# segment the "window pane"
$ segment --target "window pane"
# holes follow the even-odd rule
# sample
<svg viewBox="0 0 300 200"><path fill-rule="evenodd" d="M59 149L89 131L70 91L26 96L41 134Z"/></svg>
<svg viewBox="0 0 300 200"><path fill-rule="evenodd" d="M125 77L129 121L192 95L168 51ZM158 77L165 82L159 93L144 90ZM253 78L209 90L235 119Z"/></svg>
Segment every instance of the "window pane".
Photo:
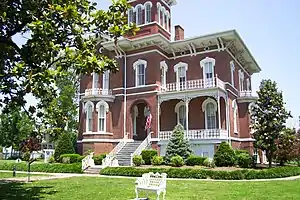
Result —
<svg viewBox="0 0 300 200"><path fill-rule="evenodd" d="M179 122L185 129L186 127L186 110L185 105L181 105L179 108L178 112L180 113L178 113L179 117Z"/></svg>
<svg viewBox="0 0 300 200"><path fill-rule="evenodd" d="M142 10L140 6L137 11L137 25L143 24L142 23Z"/></svg>
<svg viewBox="0 0 300 200"><path fill-rule="evenodd" d="M151 22L151 6L148 4L146 7L146 21L147 23Z"/></svg>
<svg viewBox="0 0 300 200"><path fill-rule="evenodd" d="M104 127L106 126L104 126L105 120L106 119L101 118L99 118L99 131L104 131Z"/></svg>
<svg viewBox="0 0 300 200"><path fill-rule="evenodd" d="M215 129L216 127L216 113L214 108L214 104L212 103L208 103L206 106L206 110L207 124L207 128L210 129Z"/></svg>

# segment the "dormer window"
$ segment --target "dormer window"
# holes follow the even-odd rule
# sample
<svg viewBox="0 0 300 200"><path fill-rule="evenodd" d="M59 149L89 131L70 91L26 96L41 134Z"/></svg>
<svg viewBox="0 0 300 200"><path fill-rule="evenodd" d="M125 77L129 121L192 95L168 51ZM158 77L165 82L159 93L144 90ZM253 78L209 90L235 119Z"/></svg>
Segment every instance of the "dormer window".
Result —
<svg viewBox="0 0 300 200"><path fill-rule="evenodd" d="M152 16L151 17L152 13L151 11L152 7L152 3L151 2L147 2L143 5L145 5L145 23L149 23L153 20L151 20Z"/></svg>
<svg viewBox="0 0 300 200"><path fill-rule="evenodd" d="M185 90L186 88L186 80L187 82L186 72L188 69L188 64L181 62L179 63L174 66L174 71L176 74L176 84L177 90Z"/></svg>
<svg viewBox="0 0 300 200"><path fill-rule="evenodd" d="M203 76L204 86L207 87L212 87L214 84L214 79L213 81L214 75L214 69L215 63L215 59L207 57L206 58L200 61L200 65L202 69L203 67Z"/></svg>
<svg viewBox="0 0 300 200"><path fill-rule="evenodd" d="M139 59L139 60L134 63L133 66L133 67L135 71L135 85L137 86L141 86L145 85L145 73L147 65L147 61Z"/></svg>
<svg viewBox="0 0 300 200"><path fill-rule="evenodd" d="M136 24L139 25L143 24L143 16L142 18L143 15L142 10L142 6L140 5L139 4L136 8Z"/></svg>

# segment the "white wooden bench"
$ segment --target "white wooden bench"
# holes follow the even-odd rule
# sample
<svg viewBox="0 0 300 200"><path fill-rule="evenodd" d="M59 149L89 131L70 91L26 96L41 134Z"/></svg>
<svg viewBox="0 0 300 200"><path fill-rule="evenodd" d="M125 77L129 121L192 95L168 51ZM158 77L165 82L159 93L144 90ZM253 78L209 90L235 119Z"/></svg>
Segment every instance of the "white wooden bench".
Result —
<svg viewBox="0 0 300 200"><path fill-rule="evenodd" d="M143 174L142 177L138 177L135 183L136 183L136 189L135 187L136 196L136 200L138 200L139 199L138 194L139 191L143 190L147 192L147 199L148 197L148 191L155 192L156 192L157 196L157 200L159 200L160 193L163 192L163 200L165 200L166 188L166 182L167 174L165 173L160 174L158 173L155 174L151 172L149 173Z"/></svg>

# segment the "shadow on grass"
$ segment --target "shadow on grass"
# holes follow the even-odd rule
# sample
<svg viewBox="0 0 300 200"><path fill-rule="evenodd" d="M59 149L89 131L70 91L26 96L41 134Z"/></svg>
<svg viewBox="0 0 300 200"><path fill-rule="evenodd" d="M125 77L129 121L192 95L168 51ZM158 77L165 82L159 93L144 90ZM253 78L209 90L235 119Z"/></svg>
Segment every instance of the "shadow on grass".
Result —
<svg viewBox="0 0 300 200"><path fill-rule="evenodd" d="M42 196L47 195L55 194L57 192L55 191L49 191L50 187L51 189L52 187L35 186L30 183L15 182L7 181L0 181L0 199L3 200L34 200L43 199L44 197Z"/></svg>

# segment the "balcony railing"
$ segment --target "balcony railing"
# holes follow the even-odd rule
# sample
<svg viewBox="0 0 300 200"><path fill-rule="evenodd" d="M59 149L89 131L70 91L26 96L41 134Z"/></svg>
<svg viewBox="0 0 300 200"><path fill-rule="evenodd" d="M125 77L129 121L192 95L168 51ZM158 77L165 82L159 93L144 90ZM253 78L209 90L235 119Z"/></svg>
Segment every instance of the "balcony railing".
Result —
<svg viewBox="0 0 300 200"><path fill-rule="evenodd" d="M188 139L227 139L228 137L228 132L227 130L219 129L202 129L200 130L189 130L187 134L185 132L185 138ZM172 131L162 131L160 132L159 133L159 139L164 140L169 140L172 134Z"/></svg>
<svg viewBox="0 0 300 200"><path fill-rule="evenodd" d="M244 91L240 91L239 93L239 97L252 97L253 95L252 96L252 91L250 90L246 90Z"/></svg>
<svg viewBox="0 0 300 200"><path fill-rule="evenodd" d="M183 82L177 82L166 84L166 85L161 87L161 93L168 92L183 91L188 90L203 89L219 87L223 89L225 89L225 84L223 81L216 77L208 79L204 79L190 80Z"/></svg>
<svg viewBox="0 0 300 200"><path fill-rule="evenodd" d="M108 89L96 88L92 88L90 89L86 89L85 92L85 96L112 96L112 90Z"/></svg>

